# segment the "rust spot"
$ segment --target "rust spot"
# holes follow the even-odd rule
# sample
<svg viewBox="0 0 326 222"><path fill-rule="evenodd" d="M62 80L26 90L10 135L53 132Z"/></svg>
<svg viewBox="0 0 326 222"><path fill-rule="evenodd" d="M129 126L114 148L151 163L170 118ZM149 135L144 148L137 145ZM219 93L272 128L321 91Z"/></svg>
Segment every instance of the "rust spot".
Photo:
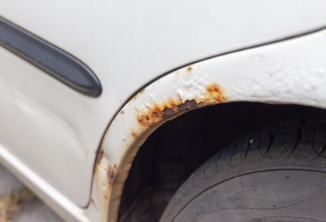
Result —
<svg viewBox="0 0 326 222"><path fill-rule="evenodd" d="M190 67L187 67L186 71L187 73L191 73L192 71L192 66L188 66Z"/></svg>
<svg viewBox="0 0 326 222"><path fill-rule="evenodd" d="M215 98L216 100L221 102L226 100L226 98L223 91L219 85L215 83L212 84L207 86L207 92Z"/></svg>
<svg viewBox="0 0 326 222"><path fill-rule="evenodd" d="M120 113L120 114L124 114L124 110L123 109Z"/></svg>
<svg viewBox="0 0 326 222"><path fill-rule="evenodd" d="M134 132L132 130L131 135L132 135L135 140L138 136L135 132Z"/></svg>
<svg viewBox="0 0 326 222"><path fill-rule="evenodd" d="M94 205L95 202L93 198L91 198L91 203L93 203Z"/></svg>
<svg viewBox="0 0 326 222"><path fill-rule="evenodd" d="M145 127L149 127L154 125L158 120L162 119L163 115L163 113L157 108L159 107L155 107L154 110L149 110L151 111L147 114L142 114L138 116L137 120L140 125Z"/></svg>
<svg viewBox="0 0 326 222"><path fill-rule="evenodd" d="M180 73L181 72L176 72L176 75L179 75Z"/></svg>

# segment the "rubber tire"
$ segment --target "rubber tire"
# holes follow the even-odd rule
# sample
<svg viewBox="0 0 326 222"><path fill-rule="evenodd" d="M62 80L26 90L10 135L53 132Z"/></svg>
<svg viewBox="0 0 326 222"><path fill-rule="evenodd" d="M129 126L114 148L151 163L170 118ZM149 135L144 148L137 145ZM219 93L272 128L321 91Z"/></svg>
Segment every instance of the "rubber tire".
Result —
<svg viewBox="0 0 326 222"><path fill-rule="evenodd" d="M173 196L161 217L160 222L200 221L204 222L208 221L225 222L300 222L326 222L326 125L325 121L315 120L298 119L293 121L286 121L273 127L269 127L251 135L233 144L219 152L206 162L189 177Z"/></svg>

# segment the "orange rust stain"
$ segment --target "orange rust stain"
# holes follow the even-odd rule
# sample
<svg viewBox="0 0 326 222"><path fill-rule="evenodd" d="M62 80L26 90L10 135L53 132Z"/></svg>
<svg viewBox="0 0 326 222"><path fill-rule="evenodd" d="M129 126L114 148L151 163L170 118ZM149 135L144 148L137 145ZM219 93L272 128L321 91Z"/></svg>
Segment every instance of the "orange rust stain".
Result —
<svg viewBox="0 0 326 222"><path fill-rule="evenodd" d="M120 114L124 114L124 110L123 109L120 113Z"/></svg>
<svg viewBox="0 0 326 222"><path fill-rule="evenodd" d="M183 112L199 107L210 104L214 104L225 101L226 97L223 91L219 85L214 83L207 86L207 97L204 101L200 101L197 103L195 99L183 102L180 100L176 101L170 98L164 103L157 103L155 102L153 107L148 107L148 111L144 113L139 111L136 107L135 109L138 113L137 120L139 125L143 128L147 128L152 126L163 119L169 118L181 112ZM138 137L138 134L131 132L134 138ZM191 66L186 69L191 69Z"/></svg>
<svg viewBox="0 0 326 222"><path fill-rule="evenodd" d="M187 67L186 71L187 73L191 73L192 71L192 66L188 66L190 67Z"/></svg>
<svg viewBox="0 0 326 222"><path fill-rule="evenodd" d="M226 100L226 97L223 91L219 85L215 83L214 83L212 84L211 84L207 86L207 90L208 94L212 95L216 100L221 102Z"/></svg>
<svg viewBox="0 0 326 222"><path fill-rule="evenodd" d="M138 123L142 126L144 127L148 127L152 126L157 122L162 119L163 119L163 114L161 110L157 107L154 107L156 108L150 110L147 114L140 114L137 118Z"/></svg>
<svg viewBox="0 0 326 222"><path fill-rule="evenodd" d="M181 72L176 72L176 75L179 75L180 73Z"/></svg>
<svg viewBox="0 0 326 222"><path fill-rule="evenodd" d="M184 103L181 101L175 101L171 99L169 99L166 103L160 104L155 103L153 108L150 108L147 113L140 113L137 118L138 124L142 127L150 127L154 125L163 119L168 118L177 114L180 112L186 111L196 107L197 105L196 101L195 100L187 101Z"/></svg>
<svg viewBox="0 0 326 222"><path fill-rule="evenodd" d="M91 203L93 203L94 205L95 202L93 198L91 198Z"/></svg>

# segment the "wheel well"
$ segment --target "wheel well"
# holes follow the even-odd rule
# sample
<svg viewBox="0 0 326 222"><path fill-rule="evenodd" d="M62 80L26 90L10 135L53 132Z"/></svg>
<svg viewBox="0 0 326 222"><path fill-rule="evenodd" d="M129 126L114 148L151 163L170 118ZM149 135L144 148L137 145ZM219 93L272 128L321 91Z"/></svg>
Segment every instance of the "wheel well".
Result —
<svg viewBox="0 0 326 222"><path fill-rule="evenodd" d="M308 113L314 116L321 115L326 111L317 108L295 105L270 105L261 103L235 102L194 110L166 123L154 132L140 148L135 158L127 179L124 185L119 212L119 221L131 221L131 218L139 218L144 221L158 221L162 212L169 200L181 184L186 180L188 176L204 162L221 149L248 134L269 125L276 124L280 121L288 117L295 117L306 116Z"/></svg>

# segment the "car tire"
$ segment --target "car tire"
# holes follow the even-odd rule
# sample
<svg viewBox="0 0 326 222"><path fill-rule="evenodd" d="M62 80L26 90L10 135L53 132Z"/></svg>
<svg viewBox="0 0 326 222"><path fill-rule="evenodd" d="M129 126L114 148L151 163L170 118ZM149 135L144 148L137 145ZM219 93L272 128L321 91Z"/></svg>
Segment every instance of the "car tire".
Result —
<svg viewBox="0 0 326 222"><path fill-rule="evenodd" d="M197 221L206 222L247 222L326 222L326 123L322 120L297 119L292 121L286 121L271 127L266 128L247 136L239 141L223 149L207 161L188 178L171 199L160 219L161 222L177 222L184 221L193 222Z"/></svg>

